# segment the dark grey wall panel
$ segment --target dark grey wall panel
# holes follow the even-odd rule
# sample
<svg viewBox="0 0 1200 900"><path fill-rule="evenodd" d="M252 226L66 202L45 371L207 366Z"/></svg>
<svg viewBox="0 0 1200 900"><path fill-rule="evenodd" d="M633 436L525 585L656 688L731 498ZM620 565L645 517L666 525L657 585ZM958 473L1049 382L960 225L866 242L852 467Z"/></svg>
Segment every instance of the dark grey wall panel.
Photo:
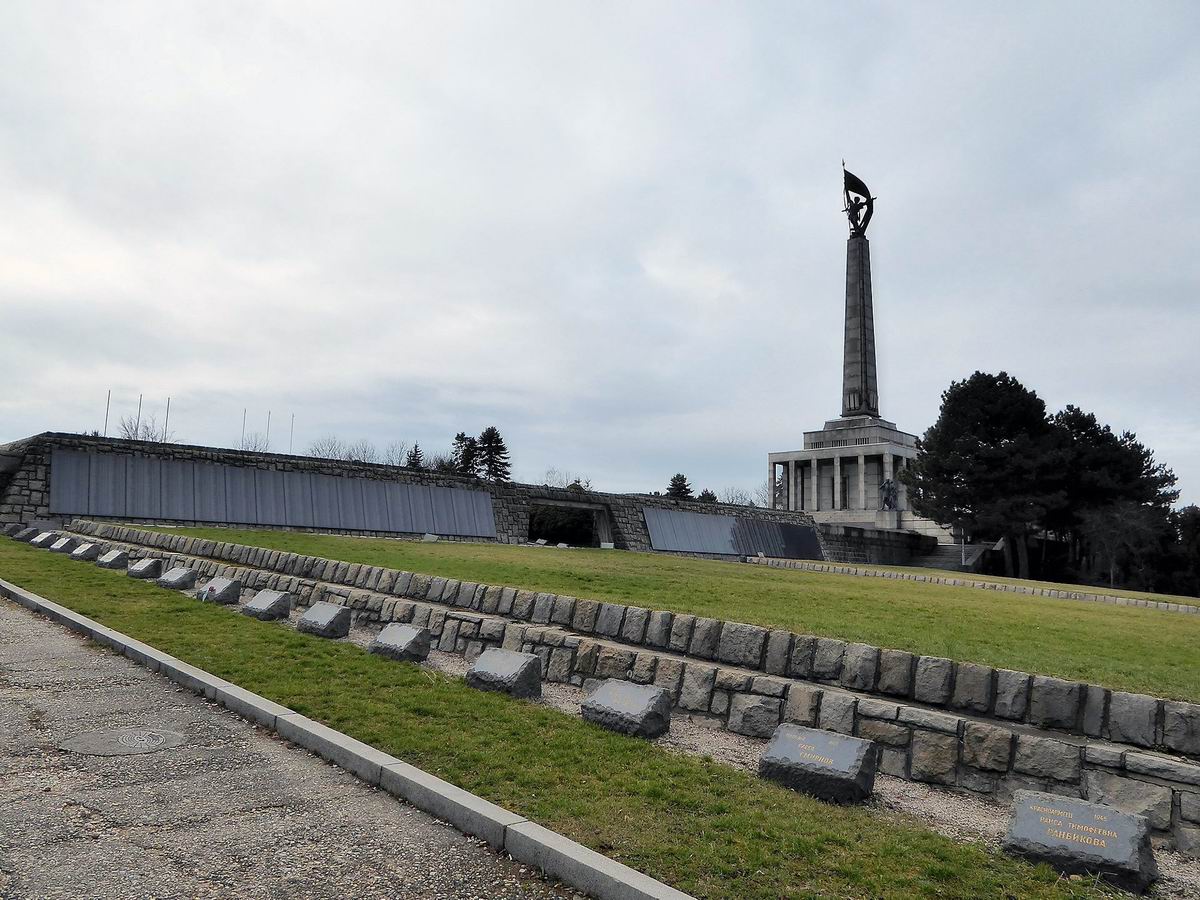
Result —
<svg viewBox="0 0 1200 900"><path fill-rule="evenodd" d="M362 494L365 528L374 531L387 531L391 530L387 500L386 486L384 482L368 480L362 480Z"/></svg>
<svg viewBox="0 0 1200 900"><path fill-rule="evenodd" d="M323 528L338 529L342 528L338 502L337 487L338 477L320 474L313 474L311 484L314 518L314 526Z"/></svg>
<svg viewBox="0 0 1200 900"><path fill-rule="evenodd" d="M412 518L413 531L419 533L432 532L435 528L433 511L432 488L426 485L407 485L409 505Z"/></svg>
<svg viewBox="0 0 1200 900"><path fill-rule="evenodd" d="M90 456L87 452L55 449L51 456L50 498L49 511L54 514L81 515L89 514L89 488Z"/></svg>
<svg viewBox="0 0 1200 900"><path fill-rule="evenodd" d="M733 537L736 520L731 517L646 507L642 507L653 548L659 550L724 554L733 554L737 552Z"/></svg>
<svg viewBox="0 0 1200 900"><path fill-rule="evenodd" d="M338 501L342 529L366 530L362 493L363 491L362 479L352 478L336 478Z"/></svg>
<svg viewBox="0 0 1200 900"><path fill-rule="evenodd" d="M310 473L289 471L284 473L284 487L287 525L297 527L313 527L315 523L313 508L311 481L312 477Z"/></svg>
<svg viewBox="0 0 1200 900"><path fill-rule="evenodd" d="M402 532L422 531L414 526L411 498L413 485L390 482L383 483L384 497L392 530Z"/></svg>
<svg viewBox="0 0 1200 900"><path fill-rule="evenodd" d="M236 467L199 461L183 461L131 455L55 450L52 457L51 511L64 515L83 515L377 531L430 532L451 536L496 537L493 497L485 491L298 472ZM700 540L693 535L687 542Z"/></svg>
<svg viewBox="0 0 1200 900"><path fill-rule="evenodd" d="M235 467L225 467L225 489L228 523L251 524L257 522L257 514L255 492L255 470Z"/></svg>
<svg viewBox="0 0 1200 900"><path fill-rule="evenodd" d="M193 520L197 518L196 513L194 473L195 465L192 461L169 460L164 461L161 472L162 481L161 500L162 518L180 520Z"/></svg>
<svg viewBox="0 0 1200 900"><path fill-rule="evenodd" d="M193 473L195 493L196 521L224 523L229 521L226 498L226 467L208 462L196 462Z"/></svg>
<svg viewBox="0 0 1200 900"><path fill-rule="evenodd" d="M255 469L254 475L257 518L253 520L256 524L287 525L284 473L277 470Z"/></svg>
<svg viewBox="0 0 1200 900"><path fill-rule="evenodd" d="M89 486L89 515L124 517L127 509L126 496L126 464L129 457L124 455L106 454L93 454L91 460Z"/></svg>

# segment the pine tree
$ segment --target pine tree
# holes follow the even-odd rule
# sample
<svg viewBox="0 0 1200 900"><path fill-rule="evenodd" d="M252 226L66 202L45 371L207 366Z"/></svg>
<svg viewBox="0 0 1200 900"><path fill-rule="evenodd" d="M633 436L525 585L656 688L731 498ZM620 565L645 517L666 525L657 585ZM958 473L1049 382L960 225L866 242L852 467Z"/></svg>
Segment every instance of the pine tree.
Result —
<svg viewBox="0 0 1200 900"><path fill-rule="evenodd" d="M495 426L488 426L480 435L477 442L479 460L478 467L482 470L483 476L492 481L500 482L509 481L511 468L508 451L501 434Z"/></svg>
<svg viewBox="0 0 1200 900"><path fill-rule="evenodd" d="M478 477L480 464L478 440L474 437L469 437L463 432L459 432L454 439L452 452L456 473L462 475L470 477Z"/></svg>
<svg viewBox="0 0 1200 900"><path fill-rule="evenodd" d="M418 443L414 442L412 449L408 453L404 465L409 468L414 469L424 469L424 457Z"/></svg>
<svg viewBox="0 0 1200 900"><path fill-rule="evenodd" d="M677 473L671 479L666 494L670 497L677 499L689 500L693 498L692 489L685 475L681 473Z"/></svg>
<svg viewBox="0 0 1200 900"><path fill-rule="evenodd" d="M709 489L705 489L698 495L697 500L704 503L717 503L717 497L715 493Z"/></svg>

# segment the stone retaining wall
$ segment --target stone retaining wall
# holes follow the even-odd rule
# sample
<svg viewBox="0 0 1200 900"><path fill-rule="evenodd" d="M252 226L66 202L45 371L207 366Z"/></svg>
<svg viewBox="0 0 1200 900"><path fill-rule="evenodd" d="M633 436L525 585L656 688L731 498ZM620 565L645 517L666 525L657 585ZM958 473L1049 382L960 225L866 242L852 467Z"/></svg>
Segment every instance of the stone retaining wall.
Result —
<svg viewBox="0 0 1200 900"><path fill-rule="evenodd" d="M920 573L890 571L803 560L751 557L746 557L745 562L776 568L789 568L812 572L880 578L971 588L1032 596L1078 600L1153 609L1190 614L1200 614L1200 605L1094 593L1083 591L1056 589L948 576ZM831 547L831 555L837 554Z"/></svg>
<svg viewBox="0 0 1200 900"><path fill-rule="evenodd" d="M301 606L323 599L356 609L360 621L409 622L430 627L439 649L473 656L494 645L541 655L547 680L584 685L595 679L620 678L667 688L678 708L745 735L765 737L783 720L872 739L882 745L882 771L902 778L1002 796L1025 787L1104 802L1148 816L1162 839L1195 853L1200 847L1200 707L1063 680L731 622L445 578L90 522L75 522L76 533L133 545L132 556L162 556L168 565L189 565L206 577L242 577L247 587L291 591Z"/></svg>
<svg viewBox="0 0 1200 900"><path fill-rule="evenodd" d="M844 563L859 562L892 565L906 565L915 557L934 552L938 545L937 538L910 531L890 530L860 526L820 523L818 527L824 542L827 560Z"/></svg>

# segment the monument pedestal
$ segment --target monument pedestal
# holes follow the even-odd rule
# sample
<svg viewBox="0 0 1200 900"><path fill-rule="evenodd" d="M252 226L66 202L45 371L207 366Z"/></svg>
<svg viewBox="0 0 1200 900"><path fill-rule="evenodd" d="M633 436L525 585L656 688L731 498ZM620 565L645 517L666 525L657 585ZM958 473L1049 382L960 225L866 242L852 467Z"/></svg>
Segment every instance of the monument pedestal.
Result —
<svg viewBox="0 0 1200 900"><path fill-rule="evenodd" d="M896 530L900 528L900 510L880 510L875 513L875 527L879 529Z"/></svg>

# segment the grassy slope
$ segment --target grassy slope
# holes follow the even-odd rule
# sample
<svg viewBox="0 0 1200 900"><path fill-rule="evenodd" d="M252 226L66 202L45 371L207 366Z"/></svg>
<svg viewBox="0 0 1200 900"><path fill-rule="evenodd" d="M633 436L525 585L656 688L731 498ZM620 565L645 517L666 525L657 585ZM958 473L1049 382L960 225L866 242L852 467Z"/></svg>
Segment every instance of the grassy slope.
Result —
<svg viewBox="0 0 1200 900"><path fill-rule="evenodd" d="M314 638L20 544L0 541L0 576L348 733L700 897L776 898L810 896L1064 897L1096 895L1083 883L1059 882L1046 867L1035 868L972 845L953 842L895 814L853 808L838 810L710 761L673 754L648 743L607 732L549 709L467 689L460 681L433 677L413 666L389 662L348 644Z"/></svg>
<svg viewBox="0 0 1200 900"><path fill-rule="evenodd" d="M493 584L501 584L754 623L961 660L1097 683L1117 689L1200 702L1200 666L1195 665L1194 649L1200 642L1200 616L891 580L820 574L714 561L610 551L515 547L492 544L426 543L285 532L195 528L170 531Z"/></svg>

